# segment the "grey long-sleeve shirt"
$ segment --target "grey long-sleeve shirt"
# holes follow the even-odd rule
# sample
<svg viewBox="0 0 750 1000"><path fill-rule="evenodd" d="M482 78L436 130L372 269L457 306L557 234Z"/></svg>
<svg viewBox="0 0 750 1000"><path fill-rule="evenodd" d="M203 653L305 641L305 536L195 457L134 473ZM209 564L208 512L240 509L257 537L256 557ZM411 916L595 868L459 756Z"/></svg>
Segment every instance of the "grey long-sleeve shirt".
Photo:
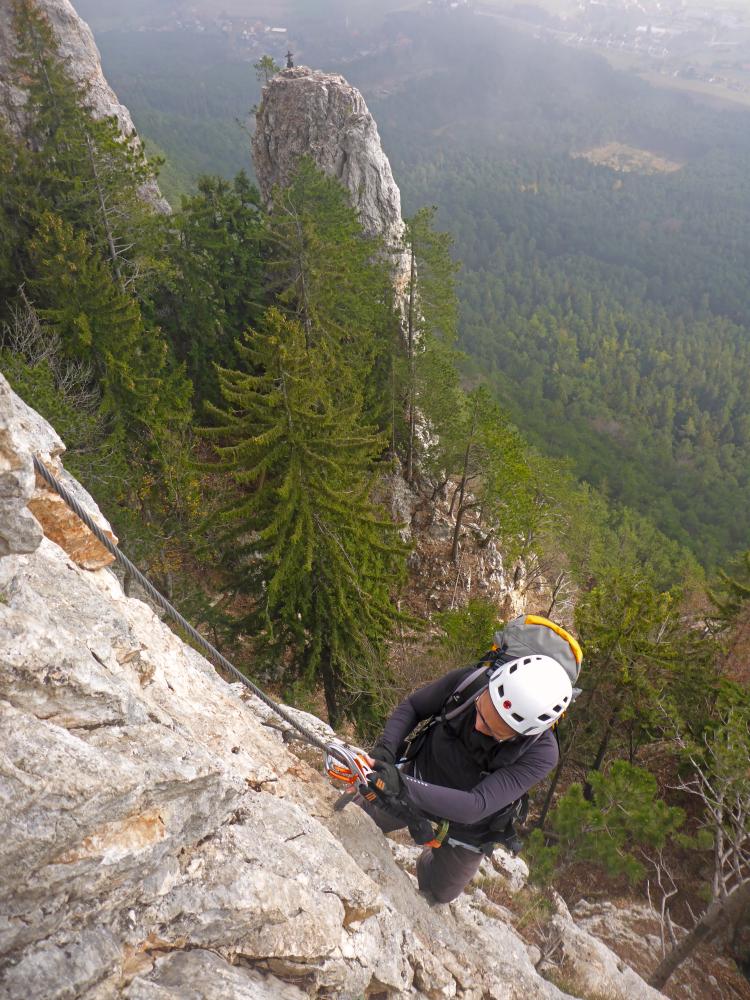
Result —
<svg viewBox="0 0 750 1000"><path fill-rule="evenodd" d="M472 707L450 723L439 723L432 728L414 760L413 773L403 775L412 804L428 815L449 820L460 827L481 827L494 815L519 798L548 774L559 760L555 735L549 730L536 737L519 737L506 741L498 741L475 730L476 709ZM395 709L387 722L380 742L395 754L407 736L420 721L439 714L445 701L472 668L463 668L452 672L414 692Z"/></svg>

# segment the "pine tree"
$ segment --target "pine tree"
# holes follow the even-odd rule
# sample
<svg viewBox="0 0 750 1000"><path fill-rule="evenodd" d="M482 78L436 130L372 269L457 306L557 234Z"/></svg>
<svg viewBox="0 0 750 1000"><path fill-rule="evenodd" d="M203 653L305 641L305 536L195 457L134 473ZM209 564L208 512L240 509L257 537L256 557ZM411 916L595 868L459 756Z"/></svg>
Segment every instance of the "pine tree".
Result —
<svg viewBox="0 0 750 1000"><path fill-rule="evenodd" d="M572 784L549 817L555 840L551 846L545 844L545 837L541 830L535 830L529 840L527 850L535 882L550 882L553 874L573 864L595 865L609 875L626 875L632 882L642 876L644 851L660 851L684 822L684 810L669 806L659 798L656 780L650 772L618 760L605 772L592 772L587 776L593 793L586 798L581 783Z"/></svg>
<svg viewBox="0 0 750 1000"><path fill-rule="evenodd" d="M467 395L462 411L455 414L452 428L445 437L461 447L462 453L457 470L458 482L451 501L451 513L456 514L451 553L452 560L457 563L460 539L465 516L471 510L476 511L482 521L499 534L509 539L520 531L532 505L534 484L526 457L524 443L517 431L507 420L501 409L485 386L480 386Z"/></svg>
<svg viewBox="0 0 750 1000"><path fill-rule="evenodd" d="M277 64L271 55L265 54L253 66L256 72L256 77L258 81L267 84L273 76L280 72L281 67Z"/></svg>
<svg viewBox="0 0 750 1000"><path fill-rule="evenodd" d="M146 276L164 267L157 250L161 222L142 198L142 186L155 178L155 168L147 162L138 138L123 136L116 117L94 119L87 88L74 79L47 18L31 0L14 0L13 24L18 48L12 71L24 80L26 95L22 138L30 154L25 160L26 199L18 208L30 233L38 226L41 215L50 211L87 233L90 242L108 261L114 276L123 289L133 282L146 285Z"/></svg>
<svg viewBox="0 0 750 1000"><path fill-rule="evenodd" d="M405 550L395 527L369 500L375 461L383 446L382 440L360 424L357 407L342 404L328 369L328 356L309 349L303 325L273 309L268 312L263 328L247 336L239 349L246 371L220 370L219 377L227 408L209 407L216 425L206 432L214 441L221 465L239 489L238 497L224 515L225 549L239 590L252 593L256 604L245 622L271 653L291 649L291 674L307 683L322 680L331 724L335 726L345 714L364 723L377 721L383 694L382 649L398 616L390 594L402 575Z"/></svg>
<svg viewBox="0 0 750 1000"><path fill-rule="evenodd" d="M181 211L174 220L178 241L172 254L177 273L164 290L160 301L159 316L174 346L177 356L186 361L197 399L209 398L216 403L220 400L215 365L227 368L237 367L238 359L234 344L242 332L257 321L260 312L261 282L261 219L258 194L243 172L231 183L219 178L203 177L198 181L198 194L183 199Z"/></svg>
<svg viewBox="0 0 750 1000"><path fill-rule="evenodd" d="M389 269L380 238L365 236L343 186L317 169L309 157L304 157L288 187L273 189L272 208L267 225L269 293L274 296L276 305L303 327L306 348L316 351L320 359L338 372L340 398L363 397L368 414L382 407L380 398L387 393L386 387L372 384L371 373L384 368L376 362L381 352L389 350L392 321L392 292ZM345 355L346 366L339 364Z"/></svg>
<svg viewBox="0 0 750 1000"><path fill-rule="evenodd" d="M601 769L614 743L619 754L627 753L632 764L638 746L647 735L665 730L664 708L691 723L704 718L711 705L716 681L715 650L710 638L683 618L680 590L659 593L641 571L626 570L614 571L582 597L576 608L576 623L582 646L586 651L587 671L584 692L576 711L588 719L586 732L578 737L592 739L593 771Z"/></svg>
<svg viewBox="0 0 750 1000"><path fill-rule="evenodd" d="M750 549L735 559L728 572L723 570L719 571L719 581L718 586L709 592L715 611L714 619L716 627L720 629L726 628L735 622L750 600Z"/></svg>

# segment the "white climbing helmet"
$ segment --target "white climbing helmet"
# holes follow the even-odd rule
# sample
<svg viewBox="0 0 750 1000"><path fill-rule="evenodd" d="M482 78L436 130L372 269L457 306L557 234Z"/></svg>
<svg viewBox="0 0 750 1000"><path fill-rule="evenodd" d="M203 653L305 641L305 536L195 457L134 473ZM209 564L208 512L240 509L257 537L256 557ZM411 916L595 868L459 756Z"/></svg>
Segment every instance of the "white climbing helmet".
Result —
<svg viewBox="0 0 750 1000"><path fill-rule="evenodd" d="M505 723L521 735L538 735L552 726L569 706L572 698L572 686L565 669L552 657L544 655L528 655L502 664L489 680L489 692L493 705Z"/></svg>

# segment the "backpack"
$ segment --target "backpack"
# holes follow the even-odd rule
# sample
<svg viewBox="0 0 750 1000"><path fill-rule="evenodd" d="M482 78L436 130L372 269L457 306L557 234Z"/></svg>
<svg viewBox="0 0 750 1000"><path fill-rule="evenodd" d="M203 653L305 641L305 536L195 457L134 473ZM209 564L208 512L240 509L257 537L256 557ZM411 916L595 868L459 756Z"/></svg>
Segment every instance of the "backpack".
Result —
<svg viewBox="0 0 750 1000"><path fill-rule="evenodd" d="M566 630L542 616L522 615L508 623L502 630L495 633L493 646L482 658L475 670L464 679L444 704L438 721L448 722L463 712L487 686L492 675L500 664L531 654L547 655L556 660L566 671L573 687L572 703L581 691L574 687L580 672L582 653L580 645Z"/></svg>

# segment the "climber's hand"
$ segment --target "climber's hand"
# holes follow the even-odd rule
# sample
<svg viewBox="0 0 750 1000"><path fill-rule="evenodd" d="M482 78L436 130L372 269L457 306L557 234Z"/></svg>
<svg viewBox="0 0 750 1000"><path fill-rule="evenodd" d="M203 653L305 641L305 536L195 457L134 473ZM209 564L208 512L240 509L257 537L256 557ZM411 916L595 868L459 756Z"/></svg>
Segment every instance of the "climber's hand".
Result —
<svg viewBox="0 0 750 1000"><path fill-rule="evenodd" d="M372 773L368 776L368 786L379 795L388 798L398 798L402 791L404 782L400 771L392 764L378 760L374 760Z"/></svg>

